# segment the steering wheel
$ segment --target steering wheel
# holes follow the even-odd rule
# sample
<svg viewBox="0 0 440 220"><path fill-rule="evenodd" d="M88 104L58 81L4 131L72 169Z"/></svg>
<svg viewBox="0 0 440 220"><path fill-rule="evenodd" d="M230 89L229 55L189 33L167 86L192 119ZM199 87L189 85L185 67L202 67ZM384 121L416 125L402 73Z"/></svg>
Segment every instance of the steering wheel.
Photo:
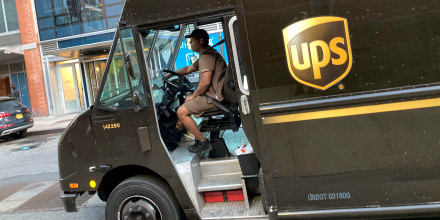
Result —
<svg viewBox="0 0 440 220"><path fill-rule="evenodd" d="M177 89L182 92L189 92L194 90L194 87L192 83L185 77L175 72L168 70L164 70L160 72L160 73L161 78L163 79L165 83ZM179 78L175 80L171 80L167 79L164 75L164 71L166 73L170 73L171 75L176 76Z"/></svg>

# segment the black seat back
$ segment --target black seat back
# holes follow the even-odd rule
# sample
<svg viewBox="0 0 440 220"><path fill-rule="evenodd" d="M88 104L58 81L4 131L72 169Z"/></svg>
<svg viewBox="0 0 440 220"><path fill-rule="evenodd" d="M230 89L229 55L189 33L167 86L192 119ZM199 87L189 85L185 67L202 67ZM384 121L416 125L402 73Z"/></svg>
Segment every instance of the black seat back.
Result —
<svg viewBox="0 0 440 220"><path fill-rule="evenodd" d="M237 104L237 100L235 90L235 85L232 71L230 65L227 65L225 74L224 79L223 90L223 94L224 98L223 103L227 104Z"/></svg>

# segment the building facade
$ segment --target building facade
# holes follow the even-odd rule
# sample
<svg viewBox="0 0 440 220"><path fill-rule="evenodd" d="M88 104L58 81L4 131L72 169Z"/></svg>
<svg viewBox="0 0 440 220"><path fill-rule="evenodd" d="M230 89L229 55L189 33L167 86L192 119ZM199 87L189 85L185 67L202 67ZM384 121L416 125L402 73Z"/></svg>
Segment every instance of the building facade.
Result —
<svg viewBox="0 0 440 220"><path fill-rule="evenodd" d="M102 74L114 34L123 8L124 0L0 0L0 96L9 96L11 92L11 85L15 84L20 91L21 97L20 101L31 108L34 116L58 115L68 113L79 112L92 105L100 83Z"/></svg>
<svg viewBox="0 0 440 220"><path fill-rule="evenodd" d="M27 78L26 75L26 71L24 59L24 53L22 49L22 40L20 32L17 10L15 0L0 0L0 96L10 96L12 83L16 85L20 92L20 101L30 107L30 103Z"/></svg>
<svg viewBox="0 0 440 220"><path fill-rule="evenodd" d="M35 0L35 16L38 24L39 42L42 56L41 61L43 68L47 94L47 103L50 115L55 115L78 112L87 108L93 104L101 79L107 57L125 0Z"/></svg>

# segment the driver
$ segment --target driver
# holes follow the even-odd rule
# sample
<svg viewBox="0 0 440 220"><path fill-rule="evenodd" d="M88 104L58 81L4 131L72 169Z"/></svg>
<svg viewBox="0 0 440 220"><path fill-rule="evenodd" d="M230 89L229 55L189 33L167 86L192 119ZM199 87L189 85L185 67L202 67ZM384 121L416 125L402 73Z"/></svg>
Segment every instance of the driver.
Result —
<svg viewBox="0 0 440 220"><path fill-rule="evenodd" d="M191 49L200 54L199 59L191 65L182 68L176 71L179 75L186 75L199 70L199 84L195 91L191 94L186 95L185 103L178 108L177 113L179 120L176 126L179 131L183 129L182 125L195 136L195 143L188 148L190 152L195 153L212 149L212 145L210 143L201 132L191 115L198 118L205 112L219 109L215 104L208 100L207 96L208 96L220 102L223 100L222 90L223 88L224 75L226 70L226 64L224 58L214 49L208 45L209 41L209 35L204 29L195 29L190 35L186 35L185 38L190 38Z"/></svg>

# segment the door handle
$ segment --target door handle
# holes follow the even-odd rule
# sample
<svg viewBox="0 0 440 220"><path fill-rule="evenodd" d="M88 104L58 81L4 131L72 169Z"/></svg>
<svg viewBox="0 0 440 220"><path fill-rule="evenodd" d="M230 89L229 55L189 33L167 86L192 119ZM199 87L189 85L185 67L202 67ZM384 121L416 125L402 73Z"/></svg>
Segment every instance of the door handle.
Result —
<svg viewBox="0 0 440 220"><path fill-rule="evenodd" d="M118 116L114 115L103 115L99 116L95 116L92 118L92 122L95 123L112 122L116 121L118 120Z"/></svg>
<svg viewBox="0 0 440 220"><path fill-rule="evenodd" d="M246 95L242 95L240 99L241 109L242 113L245 115L249 114L250 112L248 99Z"/></svg>

